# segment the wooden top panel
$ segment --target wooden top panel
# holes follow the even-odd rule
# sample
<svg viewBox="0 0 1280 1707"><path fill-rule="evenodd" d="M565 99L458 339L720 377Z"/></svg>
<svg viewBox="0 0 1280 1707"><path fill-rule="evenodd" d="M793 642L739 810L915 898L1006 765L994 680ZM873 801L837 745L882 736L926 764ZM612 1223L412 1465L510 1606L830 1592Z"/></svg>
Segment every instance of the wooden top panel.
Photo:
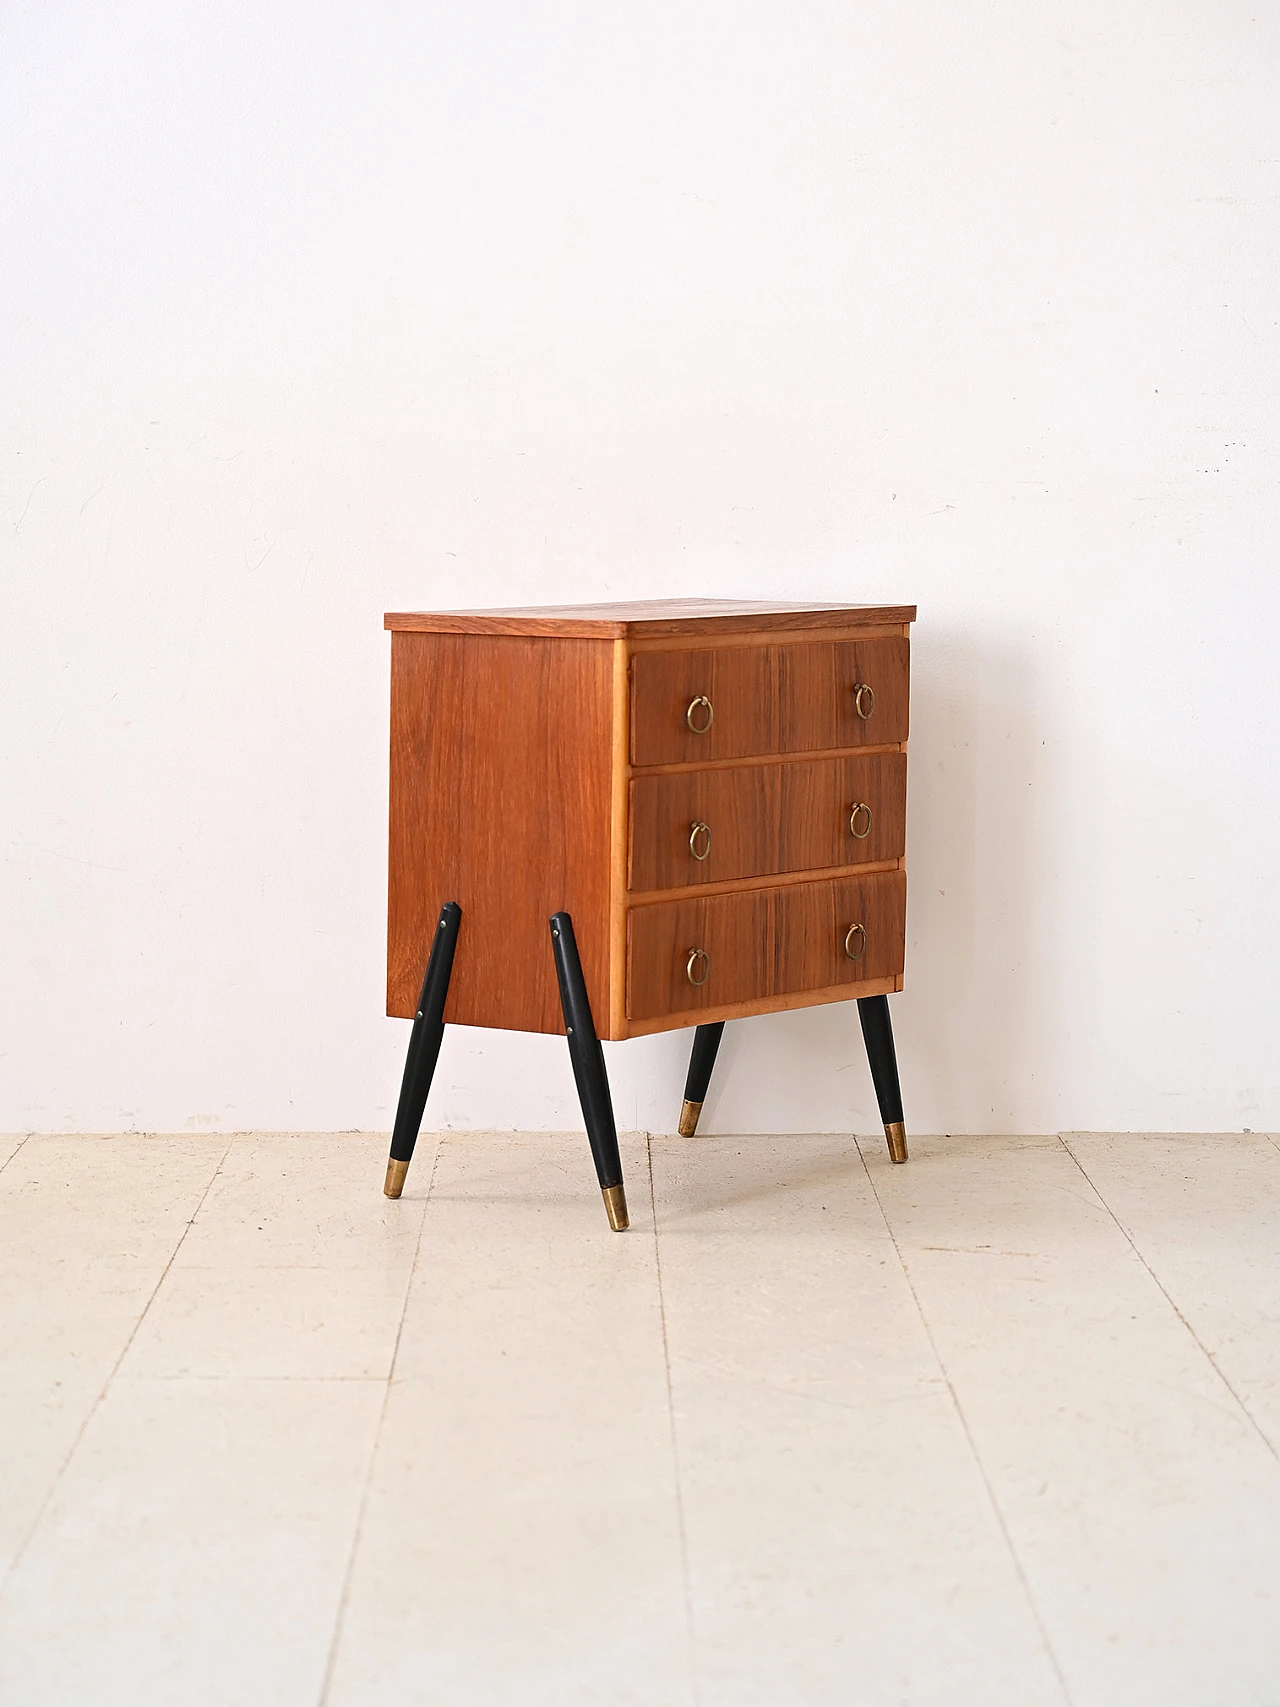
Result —
<svg viewBox="0 0 1280 1707"><path fill-rule="evenodd" d="M419 632L608 638L659 638L692 632L707 633L836 629L847 629L854 626L909 623L915 620L916 606L863 604L821 604L703 599L682 599L423 613L386 613L383 623L386 629Z"/></svg>

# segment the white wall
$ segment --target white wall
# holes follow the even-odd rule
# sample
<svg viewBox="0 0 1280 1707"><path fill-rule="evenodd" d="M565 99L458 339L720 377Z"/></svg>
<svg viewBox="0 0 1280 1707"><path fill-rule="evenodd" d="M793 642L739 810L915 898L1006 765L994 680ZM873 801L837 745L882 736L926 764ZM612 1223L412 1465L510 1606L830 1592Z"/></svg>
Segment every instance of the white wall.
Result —
<svg viewBox="0 0 1280 1707"><path fill-rule="evenodd" d="M337 5L332 0L55 6L31 0L4 8L0 385L0 1130L389 1127L407 1026L382 1014L388 609L687 594L916 601L907 988L894 1004L910 1124L920 1131L1280 1127L1276 582L1280 421L1280 8L1225 0L752 3ZM707 1121L722 1130L878 1128L853 1009L840 1006L731 1027ZM448 1035L428 1124L550 1127L578 1120L562 1042L459 1030ZM677 1112L688 1033L609 1048L620 1125L669 1129Z"/></svg>

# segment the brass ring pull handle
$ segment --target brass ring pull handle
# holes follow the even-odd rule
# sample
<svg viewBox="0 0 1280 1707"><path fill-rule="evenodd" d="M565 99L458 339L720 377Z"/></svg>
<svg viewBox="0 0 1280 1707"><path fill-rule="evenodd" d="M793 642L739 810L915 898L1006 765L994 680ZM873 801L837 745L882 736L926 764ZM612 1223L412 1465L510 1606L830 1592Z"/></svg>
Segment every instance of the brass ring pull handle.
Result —
<svg viewBox="0 0 1280 1707"><path fill-rule="evenodd" d="M705 695L699 695L692 700L686 711L686 722L691 731L697 734L706 734L712 726L714 714L711 702Z"/></svg>
<svg viewBox="0 0 1280 1707"><path fill-rule="evenodd" d="M860 959L865 955L867 944L867 933L862 923L854 923L849 928L844 940L844 950L849 959L856 961ZM855 938L858 944L855 949Z"/></svg>
<svg viewBox="0 0 1280 1707"><path fill-rule="evenodd" d="M854 704L857 715L864 720L868 720L874 712L875 698L873 689L867 683L860 683L855 686L854 693Z"/></svg>
<svg viewBox="0 0 1280 1707"><path fill-rule="evenodd" d="M710 964L710 959L705 950L694 947L689 950L685 968L688 981L693 988L701 988L706 982L709 976ZM702 962L702 977L695 977L695 967Z"/></svg>
<svg viewBox="0 0 1280 1707"><path fill-rule="evenodd" d="M689 840L689 846L692 857L699 862L705 861L709 856L712 842L712 833L710 827L703 821L694 821L691 825Z"/></svg>
<svg viewBox="0 0 1280 1707"><path fill-rule="evenodd" d="M855 839L865 839L869 836L872 826L873 816L871 807L862 801L853 805L850 816L849 825L850 832ZM858 827L860 816L863 824L862 828Z"/></svg>

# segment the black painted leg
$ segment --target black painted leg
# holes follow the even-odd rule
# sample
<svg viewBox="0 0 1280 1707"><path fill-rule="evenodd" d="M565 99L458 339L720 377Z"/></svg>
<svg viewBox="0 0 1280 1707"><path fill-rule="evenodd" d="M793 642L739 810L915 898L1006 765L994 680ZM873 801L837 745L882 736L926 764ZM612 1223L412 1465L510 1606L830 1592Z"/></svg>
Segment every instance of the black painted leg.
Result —
<svg viewBox="0 0 1280 1707"><path fill-rule="evenodd" d="M697 1026L693 1044L684 1093L684 1100L678 1128L680 1135L693 1136L696 1131L724 1028L724 1022Z"/></svg>
<svg viewBox="0 0 1280 1707"><path fill-rule="evenodd" d="M551 917L550 928L571 1061L596 1170L610 1224L615 1231L626 1230L629 1224L615 1122L602 1048L595 1029L570 915L562 911Z"/></svg>
<svg viewBox="0 0 1280 1707"><path fill-rule="evenodd" d="M384 1189L386 1196L399 1199L415 1147L444 1032L443 1018L462 910L454 901L442 908L411 1033L391 1144Z"/></svg>
<svg viewBox="0 0 1280 1707"><path fill-rule="evenodd" d="M907 1162L908 1156L899 1079L887 997L880 995L858 998L859 1015L872 1076L891 1159L895 1163Z"/></svg>

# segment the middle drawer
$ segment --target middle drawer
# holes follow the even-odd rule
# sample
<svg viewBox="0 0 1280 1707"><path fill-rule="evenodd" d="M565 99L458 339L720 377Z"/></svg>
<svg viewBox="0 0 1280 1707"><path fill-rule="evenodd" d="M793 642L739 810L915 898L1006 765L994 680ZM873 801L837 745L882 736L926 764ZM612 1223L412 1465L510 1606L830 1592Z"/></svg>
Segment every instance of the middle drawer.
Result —
<svg viewBox="0 0 1280 1707"><path fill-rule="evenodd" d="M705 883L894 860L905 852L906 760L905 752L815 760L798 760L637 777L630 784L628 888L633 892L669 889Z"/></svg>

